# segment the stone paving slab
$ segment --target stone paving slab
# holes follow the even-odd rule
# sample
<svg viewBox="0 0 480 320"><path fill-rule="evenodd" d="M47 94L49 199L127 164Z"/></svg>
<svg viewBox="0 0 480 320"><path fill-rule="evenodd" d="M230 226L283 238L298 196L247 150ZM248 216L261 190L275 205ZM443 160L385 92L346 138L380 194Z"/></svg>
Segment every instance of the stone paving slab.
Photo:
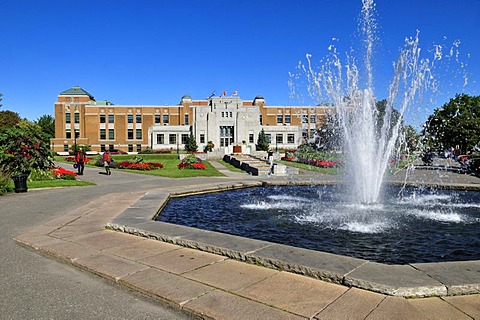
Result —
<svg viewBox="0 0 480 320"><path fill-rule="evenodd" d="M381 294L355 288L351 288L330 304L318 314L315 317L315 319L330 319L339 320L343 319L347 320L364 319L385 299L385 296Z"/></svg>
<svg viewBox="0 0 480 320"><path fill-rule="evenodd" d="M388 320L421 319L429 319L419 310L413 305L408 300L401 297L388 296L364 319L371 320L383 320L388 319ZM442 319L448 319L447 317Z"/></svg>
<svg viewBox="0 0 480 320"><path fill-rule="evenodd" d="M443 262L432 264L425 263L419 264L413 264L414 267L422 271L431 277L439 280L445 285L450 295L480 293L480 261L464 261L460 262Z"/></svg>
<svg viewBox="0 0 480 320"><path fill-rule="evenodd" d="M139 272L126 276L119 280L119 282L144 293L151 296L157 297L177 307L182 306L187 302L202 296L216 289L209 286L153 268L149 268Z"/></svg>
<svg viewBox="0 0 480 320"><path fill-rule="evenodd" d="M184 305L184 309L189 311L206 319L218 319L241 320L249 319L250 320L263 320L267 319L284 320L295 320L306 319L300 316L291 314L270 306L221 291L213 291L207 294L189 302Z"/></svg>
<svg viewBox="0 0 480 320"><path fill-rule="evenodd" d="M105 249L105 251L110 253L116 255L138 261L139 260L154 256L163 253L174 250L178 250L180 248L178 246L171 244L155 240L145 239L141 241L137 241L123 245Z"/></svg>
<svg viewBox="0 0 480 320"><path fill-rule="evenodd" d="M57 243L50 245L42 247L42 250L51 255L57 257L68 260L71 262L81 258L87 257L98 253L98 251L91 247L66 241L62 241L61 243Z"/></svg>
<svg viewBox="0 0 480 320"><path fill-rule="evenodd" d="M470 317L453 306L447 303L439 298L435 297L420 299L413 299L408 301L427 317L431 319L438 319L442 318L460 320L464 320L471 319Z"/></svg>
<svg viewBox="0 0 480 320"><path fill-rule="evenodd" d="M225 260L225 257L210 253L186 248L179 248L179 249L163 253L140 260L141 263L176 274L181 274L190 271Z"/></svg>
<svg viewBox="0 0 480 320"><path fill-rule="evenodd" d="M280 272L257 283L236 292L240 295L270 305L276 306L284 310L309 318L311 318L338 298L349 289L346 287L321 281L307 277L286 272Z"/></svg>
<svg viewBox="0 0 480 320"><path fill-rule="evenodd" d="M414 297L427 297L433 295L447 295L447 288L441 283L409 265L386 265L378 263L370 262L363 265L350 273L346 276L344 281L346 285L358 287L395 296Z"/></svg>
<svg viewBox="0 0 480 320"><path fill-rule="evenodd" d="M184 277L230 292L236 292L242 289L250 286L269 277L278 273L279 271L267 268L263 268L237 261L228 259L183 274Z"/></svg>
<svg viewBox="0 0 480 320"><path fill-rule="evenodd" d="M136 273L143 270L148 269L148 266L126 259L108 254L109 253L99 253L94 255L89 256L75 260L74 264L82 268L107 278L116 281L128 275Z"/></svg>
<svg viewBox="0 0 480 320"><path fill-rule="evenodd" d="M480 319L480 297L477 293L477 295L470 295L454 296L442 297L442 299L474 319Z"/></svg>

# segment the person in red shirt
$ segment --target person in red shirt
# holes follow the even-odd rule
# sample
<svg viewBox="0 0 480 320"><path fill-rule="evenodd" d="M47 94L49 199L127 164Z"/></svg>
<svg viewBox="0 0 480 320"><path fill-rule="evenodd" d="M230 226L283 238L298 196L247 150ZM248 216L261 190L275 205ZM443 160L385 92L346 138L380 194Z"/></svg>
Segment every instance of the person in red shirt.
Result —
<svg viewBox="0 0 480 320"><path fill-rule="evenodd" d="M103 153L103 157L102 157L104 164L107 176L111 174L110 167L111 158L109 150L107 150Z"/></svg>
<svg viewBox="0 0 480 320"><path fill-rule="evenodd" d="M86 158L86 156L84 152L82 147L79 147L78 151L76 152L74 160L77 165L78 173L78 175L83 175L84 169L84 165Z"/></svg>

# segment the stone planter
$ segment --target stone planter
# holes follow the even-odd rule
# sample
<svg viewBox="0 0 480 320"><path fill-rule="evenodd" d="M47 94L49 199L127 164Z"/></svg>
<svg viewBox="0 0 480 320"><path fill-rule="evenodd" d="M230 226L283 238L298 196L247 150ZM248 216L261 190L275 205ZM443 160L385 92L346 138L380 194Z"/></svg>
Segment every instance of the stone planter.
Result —
<svg viewBox="0 0 480 320"><path fill-rule="evenodd" d="M23 173L21 174L15 175L11 177L14 182L15 190L14 188L15 193L27 192L28 188L27 187L27 181L29 174L27 173Z"/></svg>

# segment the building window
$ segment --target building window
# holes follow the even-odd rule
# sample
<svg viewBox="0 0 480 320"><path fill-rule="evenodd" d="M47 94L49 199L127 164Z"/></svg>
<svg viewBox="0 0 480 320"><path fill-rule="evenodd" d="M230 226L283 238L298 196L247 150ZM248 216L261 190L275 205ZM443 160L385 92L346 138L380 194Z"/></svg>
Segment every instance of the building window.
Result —
<svg viewBox="0 0 480 320"><path fill-rule="evenodd" d="M292 144L296 141L295 140L294 134L287 134L287 143Z"/></svg>
<svg viewBox="0 0 480 320"><path fill-rule="evenodd" d="M249 143L254 143L254 135L255 134L251 133L249 135Z"/></svg>
<svg viewBox="0 0 480 320"><path fill-rule="evenodd" d="M164 144L165 142L164 138L164 134L157 134L156 139L156 143L159 144Z"/></svg>
<svg viewBox="0 0 480 320"><path fill-rule="evenodd" d="M200 143L205 143L205 134L201 133L200 136Z"/></svg>
<svg viewBox="0 0 480 320"><path fill-rule="evenodd" d="M66 139L71 139L72 135L71 136L71 131L72 130L68 129L66 131Z"/></svg>
<svg viewBox="0 0 480 320"><path fill-rule="evenodd" d="M73 137L78 138L79 136L79 129L75 129L74 132L74 133L75 136Z"/></svg>
<svg viewBox="0 0 480 320"><path fill-rule="evenodd" d="M109 145L109 150L113 150L114 149L114 145L112 144Z"/></svg>
<svg viewBox="0 0 480 320"><path fill-rule="evenodd" d="M181 137L181 142L182 144L186 144L189 136L189 134L182 134Z"/></svg>
<svg viewBox="0 0 480 320"><path fill-rule="evenodd" d="M102 152L106 151L105 150L105 145L103 144L100 145L101 151Z"/></svg>
<svg viewBox="0 0 480 320"><path fill-rule="evenodd" d="M316 115L315 114L311 114L310 117L310 123L316 123Z"/></svg>
<svg viewBox="0 0 480 320"><path fill-rule="evenodd" d="M283 134L276 134L276 143L283 143Z"/></svg>
<svg viewBox="0 0 480 320"><path fill-rule="evenodd" d="M159 114L155 114L155 123L158 124L160 123L160 115Z"/></svg>
<svg viewBox="0 0 480 320"><path fill-rule="evenodd" d="M286 124L290 124L291 122L291 118L290 114L286 114L285 117L285 122Z"/></svg>
<svg viewBox="0 0 480 320"><path fill-rule="evenodd" d="M177 138L176 134L169 134L169 144L173 144L172 145L176 144L177 140Z"/></svg>
<svg viewBox="0 0 480 320"><path fill-rule="evenodd" d="M133 145L132 144L128 144L128 152L133 152Z"/></svg>
<svg viewBox="0 0 480 320"><path fill-rule="evenodd" d="M141 114L137 114L136 117L136 123L142 123L142 115Z"/></svg>
<svg viewBox="0 0 480 320"><path fill-rule="evenodd" d="M283 122L283 115L279 114L278 116L277 114L277 124L282 124Z"/></svg>
<svg viewBox="0 0 480 320"><path fill-rule="evenodd" d="M69 112L65 114L66 123L68 124L71 123L71 112L70 114Z"/></svg>
<svg viewBox="0 0 480 320"><path fill-rule="evenodd" d="M304 124L308 123L308 115L302 115L302 121L300 121Z"/></svg>
<svg viewBox="0 0 480 320"><path fill-rule="evenodd" d="M225 114L222 110L221 115L221 117L224 118L225 116Z"/></svg>
<svg viewBox="0 0 480 320"><path fill-rule="evenodd" d="M142 129L136 129L136 139L142 139Z"/></svg>
<svg viewBox="0 0 480 320"><path fill-rule="evenodd" d="M63 150L66 152L70 151L69 150L69 148L68 144L64 144L63 146Z"/></svg>
<svg viewBox="0 0 480 320"><path fill-rule="evenodd" d="M261 125L263 125L263 118L261 114L259 117L260 126Z"/></svg>
<svg viewBox="0 0 480 320"><path fill-rule="evenodd" d="M186 114L184 116L184 125L189 125L189 116L190 115Z"/></svg>
<svg viewBox="0 0 480 320"><path fill-rule="evenodd" d="M100 123L106 123L106 117L103 113L101 116L100 114Z"/></svg>
<svg viewBox="0 0 480 320"><path fill-rule="evenodd" d="M75 123L79 123L79 114L77 111L74 115L74 117L75 119L74 118Z"/></svg>
<svg viewBox="0 0 480 320"><path fill-rule="evenodd" d="M266 134L265 137L266 135L266 139L268 143L271 143L271 134Z"/></svg>
<svg viewBox="0 0 480 320"><path fill-rule="evenodd" d="M128 129L127 139L133 139L133 129Z"/></svg>
<svg viewBox="0 0 480 320"><path fill-rule="evenodd" d="M106 130L104 129L100 129L100 140L105 140L106 138Z"/></svg>
<svg viewBox="0 0 480 320"><path fill-rule="evenodd" d="M164 124L168 124L169 122L169 116L168 114L164 114L163 117L163 122Z"/></svg>
<svg viewBox="0 0 480 320"><path fill-rule="evenodd" d="M127 122L129 123L133 123L133 115L132 114L128 114L127 117Z"/></svg>
<svg viewBox="0 0 480 320"><path fill-rule="evenodd" d="M108 132L109 138L107 139L112 140L113 140L115 139L114 134L114 129L109 129Z"/></svg>
<svg viewBox="0 0 480 320"><path fill-rule="evenodd" d="M136 147L136 151L139 152L141 151L141 144L137 144Z"/></svg>
<svg viewBox="0 0 480 320"><path fill-rule="evenodd" d="M109 114L108 117L108 123L114 123L114 114Z"/></svg>

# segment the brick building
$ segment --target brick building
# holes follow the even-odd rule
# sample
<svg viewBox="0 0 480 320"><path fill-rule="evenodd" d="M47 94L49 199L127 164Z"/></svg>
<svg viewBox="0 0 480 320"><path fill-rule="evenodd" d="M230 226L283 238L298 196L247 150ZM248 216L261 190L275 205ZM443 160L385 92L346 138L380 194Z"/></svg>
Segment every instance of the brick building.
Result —
<svg viewBox="0 0 480 320"><path fill-rule="evenodd" d="M55 106L55 138L50 140L52 149L57 152L68 151L73 144L89 144L92 151L103 151L107 149L118 149L128 152L137 152L146 148L157 149L183 150L188 137L192 132L201 151L209 141L213 142L216 149L230 154L233 145L242 145L254 151L260 130L264 130L272 148L283 149L294 149L306 139L313 136L315 130L324 123L325 115L332 109L326 106L268 106L262 96L257 96L252 100L243 100L236 96L216 96L201 100L193 100L188 94L182 97L178 105L157 105L153 106L133 105L115 105L108 101L96 101L95 97L80 87L76 86L59 94Z"/></svg>

